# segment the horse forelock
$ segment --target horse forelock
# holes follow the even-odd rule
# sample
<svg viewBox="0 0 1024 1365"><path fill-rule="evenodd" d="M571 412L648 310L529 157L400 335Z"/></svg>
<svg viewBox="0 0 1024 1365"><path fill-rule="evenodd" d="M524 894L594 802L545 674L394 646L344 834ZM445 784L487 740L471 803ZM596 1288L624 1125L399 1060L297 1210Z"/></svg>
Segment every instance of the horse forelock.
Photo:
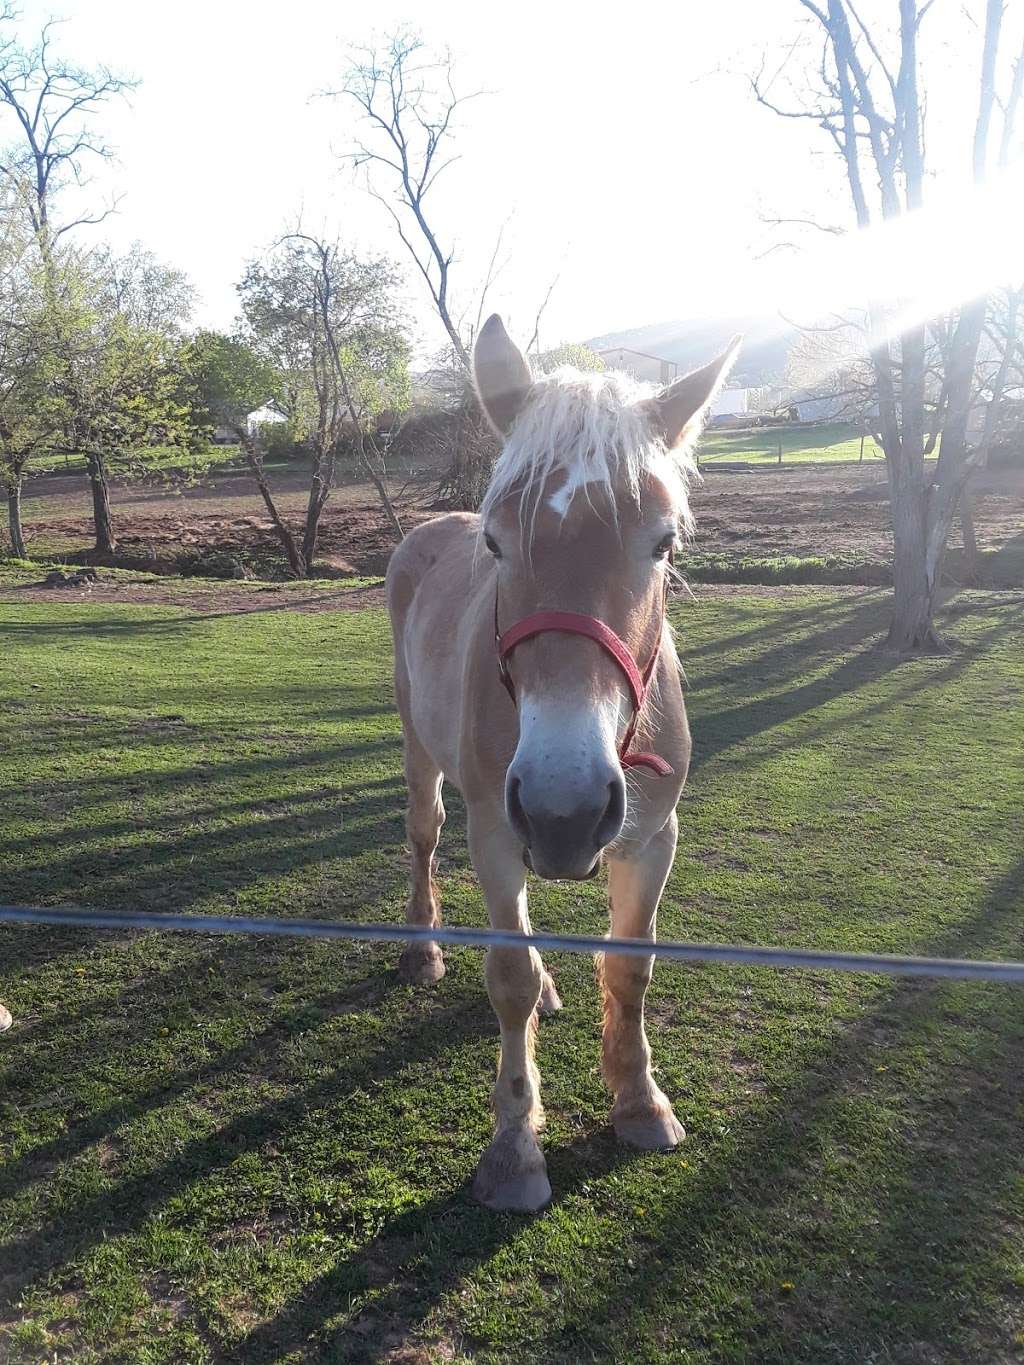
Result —
<svg viewBox="0 0 1024 1365"><path fill-rule="evenodd" d="M511 495L518 496L521 526L531 536L541 498L547 496L549 506L563 521L579 492L591 503L602 493L614 510L624 496L639 504L646 475L655 476L665 487L675 507L681 528L688 533L692 527L687 488L697 469L689 454L680 450L669 451L653 429L645 403L657 390L615 370L587 374L571 367L563 367L535 381L507 439L481 507L482 521L491 509Z"/></svg>

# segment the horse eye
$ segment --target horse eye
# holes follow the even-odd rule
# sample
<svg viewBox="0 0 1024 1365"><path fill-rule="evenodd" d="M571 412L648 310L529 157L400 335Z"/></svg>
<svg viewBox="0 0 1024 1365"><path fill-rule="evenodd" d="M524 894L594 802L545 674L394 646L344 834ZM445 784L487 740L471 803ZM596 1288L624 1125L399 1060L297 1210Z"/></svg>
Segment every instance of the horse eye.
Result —
<svg viewBox="0 0 1024 1365"><path fill-rule="evenodd" d="M500 549L493 537L489 534L485 533L484 538L484 542L487 549L496 559L501 559L501 554Z"/></svg>
<svg viewBox="0 0 1024 1365"><path fill-rule="evenodd" d="M653 554L655 559L663 559L668 556L675 546L676 540L676 536L674 532L663 537L658 543Z"/></svg>

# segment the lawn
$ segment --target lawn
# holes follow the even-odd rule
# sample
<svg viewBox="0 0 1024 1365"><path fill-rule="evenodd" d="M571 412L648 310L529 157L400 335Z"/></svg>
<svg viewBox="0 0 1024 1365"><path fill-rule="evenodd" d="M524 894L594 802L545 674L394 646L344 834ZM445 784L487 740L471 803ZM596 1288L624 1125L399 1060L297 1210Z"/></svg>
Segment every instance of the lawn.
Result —
<svg viewBox="0 0 1024 1365"><path fill-rule="evenodd" d="M190 451L174 446L154 446L139 452L135 460L113 459L110 472L116 475L130 469L136 463L154 477L199 477L222 466L234 465L243 466L244 462L237 444L223 445L211 444L200 450ZM51 473L62 474L85 473L87 467L84 455L73 455L56 452L47 452L32 458L29 474Z"/></svg>
<svg viewBox="0 0 1024 1365"><path fill-rule="evenodd" d="M398 984L395 947L0 929L0 991L17 1023L0 1041L0 1361L250 1364L261 1362L840 1362L944 1365L1024 1359L1024 993L1010 987L746 969L658 966L649 1009L658 1076L690 1134L674 1156L638 1156L614 1144L598 1067L599 1005L589 960L550 959L566 1009L541 1025L539 1044L553 1205L535 1217L491 1214L472 1203L468 1182L487 1137L497 1035L475 950L450 953L448 977L431 993ZM387 627L381 612L267 611L0 601L0 730L4 900L374 919L402 916L404 867L399 735L390 699ZM682 844L660 918L662 936L992 957L1024 955L1022 843L1024 628L1021 594L963 594L944 613L952 655L900 665L870 648L885 624L885 592L790 589L715 594L672 608L689 681L696 764L681 809ZM535 926L590 933L604 925L600 885L539 885L533 896ZM481 923L481 904L466 864L461 807L453 796L442 848L445 913L453 923Z"/></svg>
<svg viewBox="0 0 1024 1365"><path fill-rule="evenodd" d="M829 424L808 424L745 430L709 429L702 437L699 449L700 464L712 461L739 461L756 464L777 463L781 443L783 464L821 462L857 461L861 453L861 433L853 423L833 423ZM884 455L871 436L864 436L863 455L865 461L883 459Z"/></svg>

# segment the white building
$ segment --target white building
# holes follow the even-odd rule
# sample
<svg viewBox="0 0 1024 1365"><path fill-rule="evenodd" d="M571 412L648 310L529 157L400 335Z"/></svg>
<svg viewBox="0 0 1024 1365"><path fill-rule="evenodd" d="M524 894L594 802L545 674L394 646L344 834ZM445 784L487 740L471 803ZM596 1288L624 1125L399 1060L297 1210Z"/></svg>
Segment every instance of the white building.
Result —
<svg viewBox="0 0 1024 1365"><path fill-rule="evenodd" d="M749 390L745 388L725 388L718 393L712 402L710 410L710 417L735 417L747 414L749 407Z"/></svg>
<svg viewBox="0 0 1024 1365"><path fill-rule="evenodd" d="M268 424L275 424L282 423L288 420L272 403L267 403L247 414L246 419L246 427L249 435L255 435L261 426Z"/></svg>

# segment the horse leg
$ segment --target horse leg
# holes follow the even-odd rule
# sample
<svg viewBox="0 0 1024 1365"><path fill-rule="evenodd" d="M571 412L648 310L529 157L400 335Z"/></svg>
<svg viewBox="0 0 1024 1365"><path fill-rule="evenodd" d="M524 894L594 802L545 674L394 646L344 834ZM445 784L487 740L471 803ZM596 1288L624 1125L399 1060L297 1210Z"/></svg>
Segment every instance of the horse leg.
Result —
<svg viewBox="0 0 1024 1365"><path fill-rule="evenodd" d="M410 890L405 919L408 924L435 927L440 924L440 908L436 885L433 880L434 858L445 816L441 797L442 775L408 724L405 728L404 750L408 797L406 824L411 859ZM398 969L401 979L410 984L422 985L433 984L444 975L445 967L441 949L436 943L420 940L407 945L400 956Z"/></svg>
<svg viewBox="0 0 1024 1365"><path fill-rule="evenodd" d="M655 958L604 953L598 963L604 992L603 1065L605 1080L615 1099L611 1117L619 1139L643 1150L665 1150L675 1147L685 1135L667 1098L655 1083L651 1071L651 1055L644 1025L644 1002ZM616 937L655 938L656 909L675 854L677 826L675 814L650 841L637 859L609 859L610 932Z"/></svg>
<svg viewBox="0 0 1024 1365"><path fill-rule="evenodd" d="M492 1209L530 1211L544 1207L551 1195L544 1158L536 1137L544 1119L539 1094L539 1075L533 1059L536 1027L536 1011L542 992L544 972L539 954L531 948L491 947L486 956L486 985L500 1028L500 1054L493 1100L496 1121L494 1138L479 1163L473 1186L474 1197ZM471 814L469 833L470 853L485 895L492 927L526 932L528 925L524 868L519 845L508 828L501 810L485 821Z"/></svg>
<svg viewBox="0 0 1024 1365"><path fill-rule="evenodd" d="M537 1013L541 1016L553 1014L562 1009L563 1005L552 977L548 970L542 966L542 987L540 999L537 1006ZM530 934L532 930L528 912L524 904L525 922L524 932Z"/></svg>

